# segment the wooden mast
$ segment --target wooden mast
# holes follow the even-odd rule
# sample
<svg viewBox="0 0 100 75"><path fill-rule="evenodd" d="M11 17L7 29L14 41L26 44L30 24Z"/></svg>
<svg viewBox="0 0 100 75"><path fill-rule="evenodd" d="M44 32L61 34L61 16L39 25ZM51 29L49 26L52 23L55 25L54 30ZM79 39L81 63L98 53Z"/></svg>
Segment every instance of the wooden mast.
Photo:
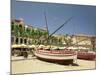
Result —
<svg viewBox="0 0 100 75"><path fill-rule="evenodd" d="M47 39L47 45L49 42L49 32L47 20L46 13L46 11L44 11L45 20L46 24L47 34L48 34Z"/></svg>

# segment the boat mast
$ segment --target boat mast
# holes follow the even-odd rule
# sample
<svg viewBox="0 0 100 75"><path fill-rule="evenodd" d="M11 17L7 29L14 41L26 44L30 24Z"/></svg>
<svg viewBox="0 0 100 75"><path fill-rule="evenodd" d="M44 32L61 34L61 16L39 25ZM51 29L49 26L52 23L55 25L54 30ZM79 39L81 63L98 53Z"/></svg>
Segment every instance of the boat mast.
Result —
<svg viewBox="0 0 100 75"><path fill-rule="evenodd" d="M43 41L47 41L48 43L48 39L59 30L72 19L74 17L71 17L67 20L59 27L52 33L50 35L49 32L47 22L46 13L44 13L46 22L46 26L48 34L48 38L47 38Z"/></svg>
<svg viewBox="0 0 100 75"><path fill-rule="evenodd" d="M48 36L50 37L63 27L63 26L69 22L73 17L71 17L67 20L58 28L51 34Z"/></svg>
<svg viewBox="0 0 100 75"><path fill-rule="evenodd" d="M46 12L44 12L45 19L46 23L46 27L48 35L48 37L43 41L47 41L48 44L48 42L50 37L54 34L59 30L72 19L74 17L71 17L67 20L59 27L52 33L50 35L49 32L47 21Z"/></svg>
<svg viewBox="0 0 100 75"><path fill-rule="evenodd" d="M44 11L45 20L46 24L47 34L48 34L47 39L47 45L49 41L49 32L47 20L46 13L46 11Z"/></svg>

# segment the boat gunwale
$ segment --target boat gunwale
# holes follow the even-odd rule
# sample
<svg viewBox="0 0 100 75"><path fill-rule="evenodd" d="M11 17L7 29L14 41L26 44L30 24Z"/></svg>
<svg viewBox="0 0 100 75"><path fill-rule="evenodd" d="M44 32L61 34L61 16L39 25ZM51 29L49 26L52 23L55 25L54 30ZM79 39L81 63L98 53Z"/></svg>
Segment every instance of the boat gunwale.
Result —
<svg viewBox="0 0 100 75"><path fill-rule="evenodd" d="M36 53L35 52L35 56L41 58L45 59L58 60L67 60L74 59L72 60L77 59L77 55L73 55L61 57L56 56L52 55L47 55ZM54 57L56 58L51 58ZM38 54L38 55L37 56L37 54ZM42 55L42 56L41 57L41 55ZM45 58L45 56L46 56L46 57ZM49 57L50 56L52 57ZM68 59L68 57L69 57L69 58Z"/></svg>

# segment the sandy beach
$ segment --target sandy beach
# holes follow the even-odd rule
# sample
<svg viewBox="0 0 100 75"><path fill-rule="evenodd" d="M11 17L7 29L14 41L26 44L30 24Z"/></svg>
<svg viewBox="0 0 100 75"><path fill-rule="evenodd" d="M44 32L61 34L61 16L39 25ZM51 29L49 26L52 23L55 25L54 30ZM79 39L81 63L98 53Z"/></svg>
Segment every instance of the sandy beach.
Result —
<svg viewBox="0 0 100 75"><path fill-rule="evenodd" d="M74 66L72 65L62 65L54 63L53 63L42 61L34 57L35 58L31 58L25 59L22 57L12 57L11 68L12 69L11 74L27 73L32 73L41 72L45 72L58 71L62 71L75 70L90 69L95 69L95 61L86 60L78 59L77 60L76 64L77 63L76 67L74 64Z"/></svg>

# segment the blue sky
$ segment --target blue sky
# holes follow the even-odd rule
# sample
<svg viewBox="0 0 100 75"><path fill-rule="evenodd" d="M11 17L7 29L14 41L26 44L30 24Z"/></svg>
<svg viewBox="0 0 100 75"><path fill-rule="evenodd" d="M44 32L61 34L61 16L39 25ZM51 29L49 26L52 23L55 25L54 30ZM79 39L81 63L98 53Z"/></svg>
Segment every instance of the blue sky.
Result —
<svg viewBox="0 0 100 75"><path fill-rule="evenodd" d="M68 19L73 16L73 18L63 27L56 33L59 34L81 34L96 35L96 6L77 5L65 4L60 4L46 3L30 2L23 2L12 0L12 4L11 17L14 18L23 18L25 23L25 24L32 25L35 27L46 27L44 13L45 10L46 12L47 19L48 25L48 27L51 34L54 30L55 30Z"/></svg>

